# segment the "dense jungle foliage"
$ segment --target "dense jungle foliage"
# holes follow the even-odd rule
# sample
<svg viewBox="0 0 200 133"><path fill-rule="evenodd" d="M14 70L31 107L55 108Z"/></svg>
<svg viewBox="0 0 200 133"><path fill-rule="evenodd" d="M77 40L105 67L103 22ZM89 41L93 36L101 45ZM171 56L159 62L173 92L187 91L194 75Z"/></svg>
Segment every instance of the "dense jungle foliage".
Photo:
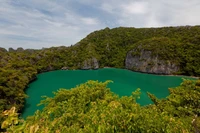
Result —
<svg viewBox="0 0 200 133"><path fill-rule="evenodd" d="M155 104L141 107L136 101L140 94L140 90L138 89L132 93L132 96L124 96L120 98L109 90L111 89L106 87L109 81L103 83L96 81L89 81L69 90L65 89L61 89L54 93L55 97L44 97L44 100L40 104L46 105L42 111L36 111L34 115L30 117L25 121L18 119L17 114L14 107L2 113L6 116L6 120L2 124L2 128L7 128L7 132L14 132L18 133L22 132L29 133L67 133L110 133L119 132L128 133L132 132L137 133L147 132L154 133L160 133L165 132L170 133L175 132L179 133L180 132L187 133L200 131L200 110L199 106L200 102L199 98L200 94L200 80L194 81L190 80L186 80L178 87L169 89L170 95L165 99L157 99L153 94L149 94L149 97L153 100Z"/></svg>
<svg viewBox="0 0 200 133"><path fill-rule="evenodd" d="M63 67L67 67L69 69L81 69L84 64L84 61L95 57L98 61L100 67L108 67L125 68L125 60L127 52L133 49L140 48L139 50L149 50L153 52L153 54L158 54L160 59L173 61L181 68L178 74L194 76L200 76L200 26L185 26L183 27L174 27L152 28L125 28L121 27L112 29L106 28L102 30L93 32L76 44L72 46L68 47L63 46L59 47L46 48L39 50L34 50L30 49L24 50L21 47L14 51L11 47L8 51L3 48L0 48L0 111L9 110L13 107L15 107L14 111L21 112L24 104L24 99L27 97L24 92L30 82L36 79L36 75L42 72L60 69ZM0 124L7 118L0 114ZM140 51L137 52L132 54L139 54ZM171 105L168 102L164 104ZM187 89L191 89L189 85Z"/></svg>

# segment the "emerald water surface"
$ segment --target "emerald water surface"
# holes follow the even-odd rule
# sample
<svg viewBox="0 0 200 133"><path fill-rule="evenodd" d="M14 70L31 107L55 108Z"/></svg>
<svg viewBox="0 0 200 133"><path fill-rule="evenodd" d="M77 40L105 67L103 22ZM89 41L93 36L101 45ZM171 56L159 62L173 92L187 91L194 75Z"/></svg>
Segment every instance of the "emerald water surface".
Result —
<svg viewBox="0 0 200 133"><path fill-rule="evenodd" d="M41 96L53 96L52 92L57 90L60 88L64 88L69 89L77 85L85 82L89 80L95 80L102 81L111 80L115 82L108 85L111 91L121 96L130 96L132 92L138 88L140 88L142 93L141 94L141 98L137 101L142 105L146 105L152 103L148 97L146 91L155 94L159 98L164 98L169 95L168 88L179 86L182 81L182 77L174 76L165 76L148 74L133 72L128 70L111 68L103 68L105 69L93 70L61 70L43 73L38 75L38 79L30 84L28 90L27 88L26 93L29 97L26 100L25 108L21 116L24 118L30 115L33 115L36 110L43 108L40 106L38 107L37 105L40 101L42 99Z"/></svg>

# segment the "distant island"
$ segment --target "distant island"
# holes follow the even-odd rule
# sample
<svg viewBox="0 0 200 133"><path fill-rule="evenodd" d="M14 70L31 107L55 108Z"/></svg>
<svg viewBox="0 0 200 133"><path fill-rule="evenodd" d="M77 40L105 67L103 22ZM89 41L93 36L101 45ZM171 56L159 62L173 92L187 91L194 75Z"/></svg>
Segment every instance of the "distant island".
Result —
<svg viewBox="0 0 200 133"><path fill-rule="evenodd" d="M200 76L200 26L181 26L179 27L145 28L136 28L122 27L110 29L108 28L93 32L83 39L78 42L74 45L66 47L64 46L47 48L39 50L18 48L16 50L10 47L8 51L4 48L0 48L0 112L4 112L0 117L0 123L6 120L7 116L4 111L8 110L20 113L24 105L24 99L26 98L25 89L28 88L28 84L36 79L36 75L39 73L56 70L71 70L80 69L84 70L93 69L97 69L107 67L122 68L140 72L156 74L173 75ZM184 124L183 119L188 122L184 128L176 127L180 131L190 132L198 127L196 122L199 120L199 107L200 103L199 98L200 91L199 86L199 80L195 81L185 81L179 89L188 96L186 99L181 99L182 94L178 92L171 90L171 95L168 100L164 102L160 101L150 94L149 95L155 103L154 109L166 115L166 119L172 122L170 126L179 122ZM123 99L115 101L112 105L108 105L114 107L123 106ZM129 128L123 128L119 125L112 130L114 130L122 132ZM110 130L105 130L100 127L95 127L94 131L100 130L104 131L108 131ZM95 86L101 85L105 87L104 85L94 82L96 83L90 83ZM80 128L86 128L83 121L82 125L79 123ZM177 111L177 113L171 112L169 108ZM187 125L192 120L194 119L193 124ZM130 103L125 103L126 107L130 105ZM175 102L172 97L174 94ZM116 118L120 116L112 116ZM148 107L142 110L147 110ZM160 117L162 116L157 116L156 119ZM79 127L76 127L78 132ZM188 107L191 110L187 110ZM183 117L189 117L187 119ZM4 125L6 129L8 127ZM189 89L184 89L188 87ZM136 117L132 114L134 118ZM154 119L152 115L152 120ZM161 120L156 122L161 122Z"/></svg>

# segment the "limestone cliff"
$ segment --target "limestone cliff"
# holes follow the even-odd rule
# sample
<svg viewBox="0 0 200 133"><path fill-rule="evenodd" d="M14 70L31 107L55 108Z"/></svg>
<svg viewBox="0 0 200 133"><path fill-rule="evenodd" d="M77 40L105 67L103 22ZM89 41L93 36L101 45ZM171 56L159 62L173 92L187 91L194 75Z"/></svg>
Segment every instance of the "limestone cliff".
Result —
<svg viewBox="0 0 200 133"><path fill-rule="evenodd" d="M94 57L93 58L85 60L83 63L83 66L82 64L81 69L85 70L92 69L98 69L99 68L99 64L97 59Z"/></svg>
<svg viewBox="0 0 200 133"><path fill-rule="evenodd" d="M134 50L132 50L128 52L126 57L125 64L126 69L132 70L135 71L143 72L147 73L160 74L173 74L177 72L178 72L179 68L179 66L178 66L174 63L169 60L163 60L159 59L159 56L157 55L152 54L152 51L141 50L139 54L138 51ZM137 52L137 54L134 53Z"/></svg>

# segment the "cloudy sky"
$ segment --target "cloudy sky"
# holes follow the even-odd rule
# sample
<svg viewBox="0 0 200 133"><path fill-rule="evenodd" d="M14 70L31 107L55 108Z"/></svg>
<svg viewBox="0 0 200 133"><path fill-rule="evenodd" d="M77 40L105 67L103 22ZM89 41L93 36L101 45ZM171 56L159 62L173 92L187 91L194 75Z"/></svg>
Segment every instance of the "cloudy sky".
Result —
<svg viewBox="0 0 200 133"><path fill-rule="evenodd" d="M121 26L126 27L155 27L168 26L191 25L200 25L200 19L199 15L200 11L200 0L0 0L0 47L8 48L11 47L15 48L19 47L28 48L37 48L66 45L67 46L74 44L91 32L97 30L107 27L112 28Z"/></svg>

